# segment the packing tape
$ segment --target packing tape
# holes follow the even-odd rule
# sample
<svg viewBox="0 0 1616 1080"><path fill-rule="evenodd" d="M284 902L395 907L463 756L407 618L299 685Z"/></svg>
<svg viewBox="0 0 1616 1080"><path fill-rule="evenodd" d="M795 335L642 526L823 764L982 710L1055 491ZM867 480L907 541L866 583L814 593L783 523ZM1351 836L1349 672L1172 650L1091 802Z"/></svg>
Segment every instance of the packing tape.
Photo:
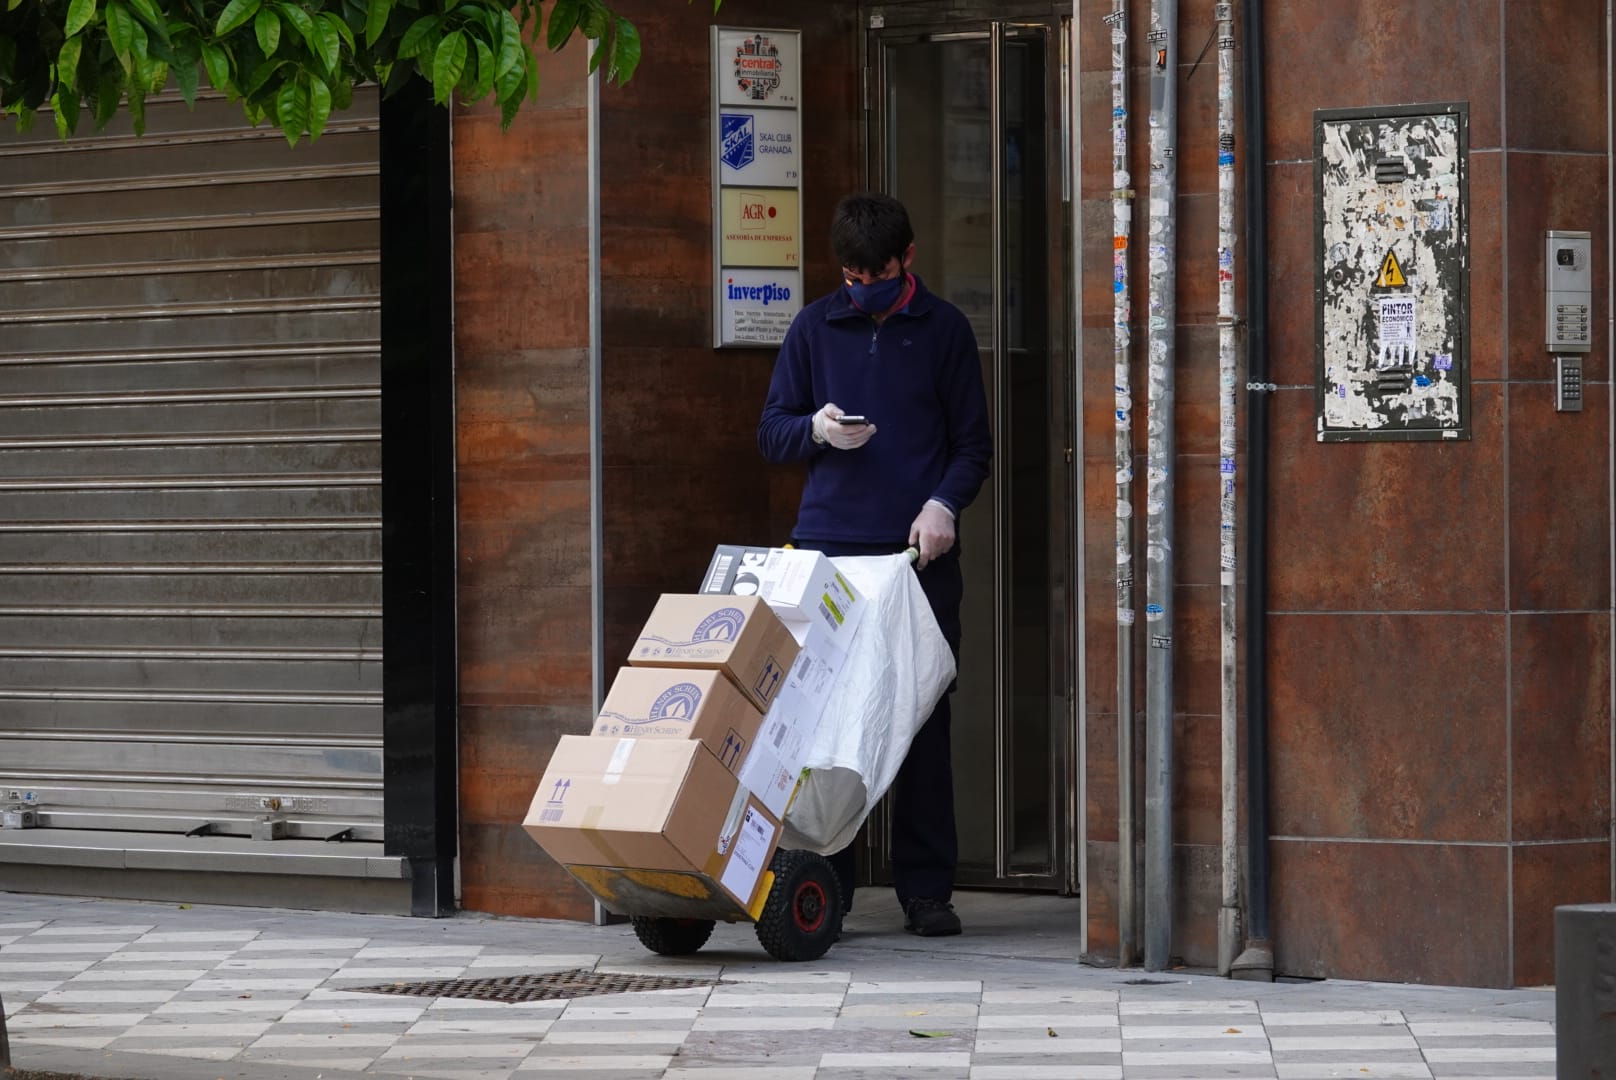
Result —
<svg viewBox="0 0 1616 1080"><path fill-rule="evenodd" d="M745 787L738 785L735 793L720 830L715 850L720 859L726 853L739 828L746 806L749 793Z"/></svg>
<svg viewBox="0 0 1616 1080"><path fill-rule="evenodd" d="M613 785L619 782L635 746L637 741L632 738L620 738L617 746L608 762L602 778L602 784Z"/></svg>
<svg viewBox="0 0 1616 1080"><path fill-rule="evenodd" d="M748 908L748 916L755 922L760 919L772 889L775 878L774 871L765 868L760 877L759 886L756 890L751 903Z"/></svg>

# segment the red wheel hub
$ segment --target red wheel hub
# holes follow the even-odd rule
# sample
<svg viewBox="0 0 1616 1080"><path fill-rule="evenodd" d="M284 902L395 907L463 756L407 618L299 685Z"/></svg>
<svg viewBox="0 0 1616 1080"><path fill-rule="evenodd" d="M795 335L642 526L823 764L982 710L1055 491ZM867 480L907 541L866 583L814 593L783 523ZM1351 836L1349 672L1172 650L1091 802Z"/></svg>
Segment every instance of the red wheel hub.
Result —
<svg viewBox="0 0 1616 1080"><path fill-rule="evenodd" d="M794 896L793 909L793 918L798 929L806 933L813 933L822 927L827 916L828 905L825 890L818 882L810 881L800 884Z"/></svg>

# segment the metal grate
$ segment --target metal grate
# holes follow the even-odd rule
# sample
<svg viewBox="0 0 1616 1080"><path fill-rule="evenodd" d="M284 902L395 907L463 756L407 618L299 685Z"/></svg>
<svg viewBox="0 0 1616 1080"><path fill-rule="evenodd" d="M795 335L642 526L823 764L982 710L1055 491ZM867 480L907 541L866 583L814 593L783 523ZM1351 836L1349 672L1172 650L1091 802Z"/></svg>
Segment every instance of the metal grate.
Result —
<svg viewBox="0 0 1616 1080"><path fill-rule="evenodd" d="M593 972L583 968L557 972L474 979L452 979L394 983L343 988L348 991L423 997L450 997L510 1003L564 999L603 995L716 986L723 984L724 980L651 975Z"/></svg>

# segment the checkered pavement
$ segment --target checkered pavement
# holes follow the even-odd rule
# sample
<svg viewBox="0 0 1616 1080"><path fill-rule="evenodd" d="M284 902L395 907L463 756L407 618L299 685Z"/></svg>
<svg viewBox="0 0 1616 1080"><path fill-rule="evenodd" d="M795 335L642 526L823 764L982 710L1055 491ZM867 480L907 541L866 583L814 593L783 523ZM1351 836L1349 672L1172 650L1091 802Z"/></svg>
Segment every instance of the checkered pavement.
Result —
<svg viewBox="0 0 1616 1080"><path fill-rule="evenodd" d="M619 949L612 954L544 951L547 924L489 921L487 940L431 944L430 921L371 917L363 926L387 933L335 936L320 931L320 917L263 920L234 908L234 920L215 912L201 929L172 907L119 904L115 914L159 914L144 921L99 922L79 912L64 918L16 918L0 893L0 983L18 1066L55 1051L97 1051L127 1063L113 1075L178 1076L177 1062L230 1064L232 1075L271 1076L270 1067L317 1070L324 1077L355 1075L493 1080L580 1076L598 1080L795 1080L906 1076L981 1080L1174 1080L1205 1077L1310 1080L1317 1078L1552 1078L1555 1036L1549 1022L1405 1008L1318 1008L1316 996L1268 992L1260 998L1168 995L1161 987L1123 985L1118 974L1068 964L1062 975L998 965L982 977L872 978L838 968L836 950L816 965L673 961ZM375 983L531 973L576 968L687 975L723 979L718 986L519 1004L361 994L351 988ZM150 1061L149 1069L132 1074L129 1061Z"/></svg>

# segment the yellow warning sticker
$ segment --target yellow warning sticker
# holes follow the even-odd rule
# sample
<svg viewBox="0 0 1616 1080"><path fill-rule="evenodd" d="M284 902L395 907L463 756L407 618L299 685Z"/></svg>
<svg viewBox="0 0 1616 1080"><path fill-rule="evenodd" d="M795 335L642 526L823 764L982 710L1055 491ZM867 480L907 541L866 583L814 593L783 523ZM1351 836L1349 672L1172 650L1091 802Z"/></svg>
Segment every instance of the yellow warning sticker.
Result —
<svg viewBox="0 0 1616 1080"><path fill-rule="evenodd" d="M1376 286L1384 288L1402 288L1407 286L1407 282L1394 251L1388 250L1381 264L1379 276L1376 281Z"/></svg>

